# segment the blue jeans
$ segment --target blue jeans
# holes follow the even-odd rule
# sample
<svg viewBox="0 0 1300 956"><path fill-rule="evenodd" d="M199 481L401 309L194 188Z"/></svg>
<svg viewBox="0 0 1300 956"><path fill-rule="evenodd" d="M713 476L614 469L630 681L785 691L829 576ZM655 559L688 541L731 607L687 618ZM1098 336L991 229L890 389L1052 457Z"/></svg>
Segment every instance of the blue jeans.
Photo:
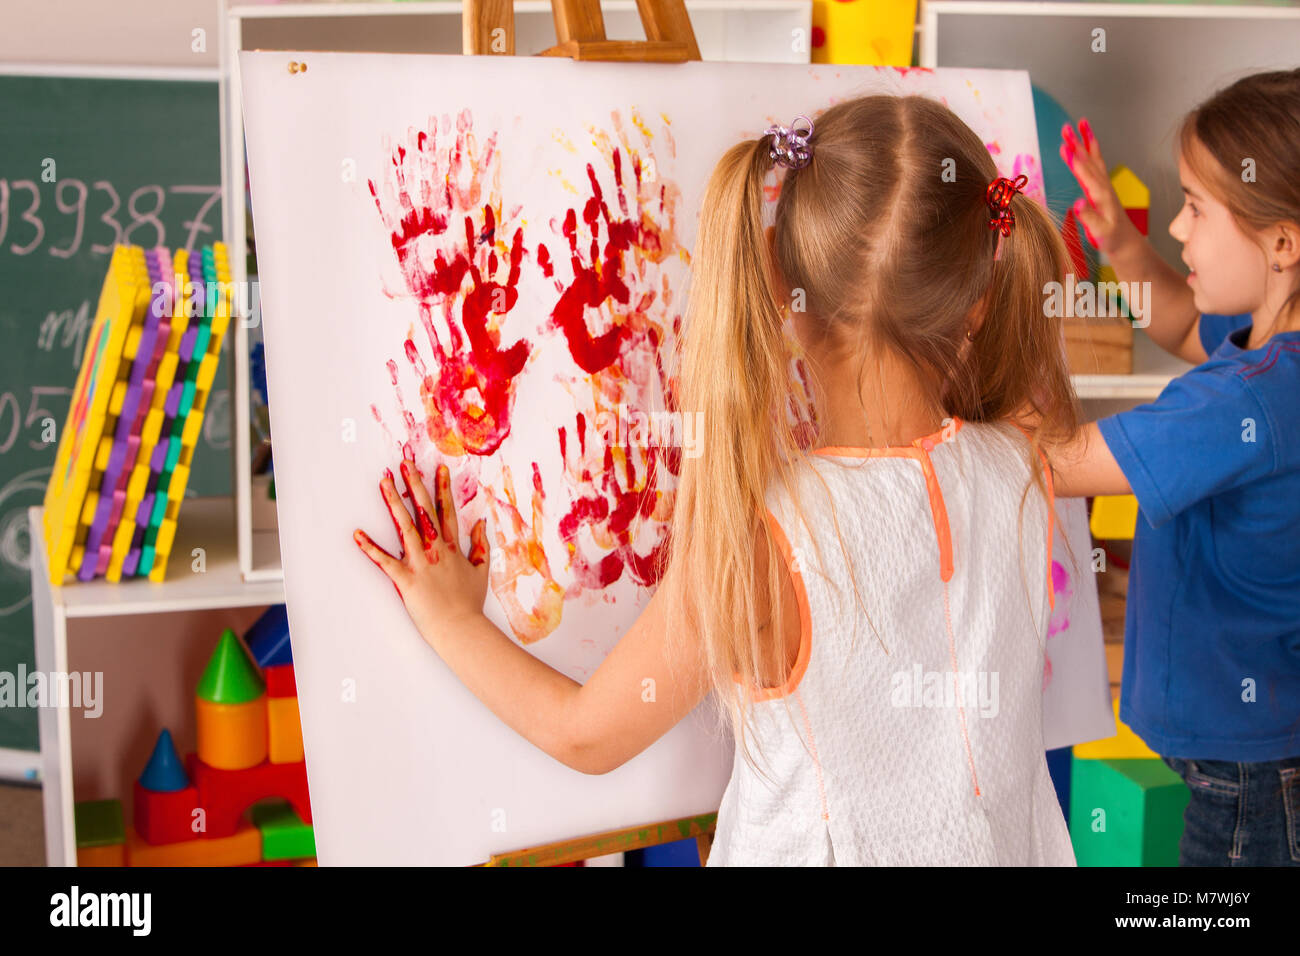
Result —
<svg viewBox="0 0 1300 956"><path fill-rule="evenodd" d="M1185 780L1192 796L1184 814L1185 827L1180 844L1180 866L1300 866L1300 756L1267 762L1242 763L1162 756L1162 760Z"/></svg>

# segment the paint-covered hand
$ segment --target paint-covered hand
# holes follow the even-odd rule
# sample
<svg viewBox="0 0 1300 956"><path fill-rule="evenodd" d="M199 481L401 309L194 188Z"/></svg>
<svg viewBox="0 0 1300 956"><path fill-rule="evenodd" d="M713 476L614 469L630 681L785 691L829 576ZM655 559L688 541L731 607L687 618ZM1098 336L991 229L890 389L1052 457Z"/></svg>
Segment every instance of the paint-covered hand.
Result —
<svg viewBox="0 0 1300 956"><path fill-rule="evenodd" d="M439 464L436 474L436 501L432 500L413 461L405 460L401 467L415 515L411 515L396 488L391 471L380 482L380 492L397 530L403 551L397 558L380 547L361 529L354 530L354 539L360 549L389 577L422 637L436 652L446 637L455 634L469 620L482 615L488 581L488 570L485 522L480 520L471 528L469 557L462 554L448 467Z"/></svg>
<svg viewBox="0 0 1300 956"><path fill-rule="evenodd" d="M1087 119L1079 120L1078 135L1069 123L1062 127L1062 142L1059 148L1061 157L1074 175L1084 193L1084 197L1077 200L1072 207L1075 217L1083 224L1088 240L1098 249L1112 254L1121 247L1135 241L1144 241L1141 234L1125 212L1109 178L1105 161Z"/></svg>

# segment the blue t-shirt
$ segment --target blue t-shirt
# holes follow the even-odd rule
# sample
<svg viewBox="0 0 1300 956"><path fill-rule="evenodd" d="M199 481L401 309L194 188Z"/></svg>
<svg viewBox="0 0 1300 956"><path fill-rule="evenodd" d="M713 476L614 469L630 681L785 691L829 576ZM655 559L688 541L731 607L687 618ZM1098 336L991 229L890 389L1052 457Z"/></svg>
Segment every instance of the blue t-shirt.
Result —
<svg viewBox="0 0 1300 956"><path fill-rule="evenodd" d="M1136 495L1143 520L1138 521L1128 595L1120 717L1159 755L1257 763L1300 755L1300 332L1277 333L1261 348L1245 351L1251 317L1204 315L1199 332L1209 360L1172 381L1155 401L1098 421L1101 433Z"/></svg>

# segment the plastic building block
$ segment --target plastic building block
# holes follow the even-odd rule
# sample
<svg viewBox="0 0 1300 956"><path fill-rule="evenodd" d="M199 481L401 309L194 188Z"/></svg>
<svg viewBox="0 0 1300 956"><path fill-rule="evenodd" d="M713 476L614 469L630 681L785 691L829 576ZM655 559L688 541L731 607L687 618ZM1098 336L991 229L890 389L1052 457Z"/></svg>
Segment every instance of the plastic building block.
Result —
<svg viewBox="0 0 1300 956"><path fill-rule="evenodd" d="M814 0L812 5L813 45L811 60L817 63L839 63L907 67L912 63L912 47L916 22L917 0Z"/></svg>
<svg viewBox="0 0 1300 956"><path fill-rule="evenodd" d="M105 574L111 557L116 530L126 508L127 484L139 451L142 430L155 388L157 373L170 332L172 292L172 259L168 249L160 247L146 252L148 276L152 290L143 325L129 330L123 358L130 361L129 381L120 383L110 402L110 410L116 417L115 433L102 435L100 450L106 457L95 516L88 535L78 577L83 581Z"/></svg>
<svg viewBox="0 0 1300 956"><path fill-rule="evenodd" d="M314 857L316 853L313 826L302 821L286 801L277 801L258 804L252 808L252 823L262 831L263 859L267 861L284 860Z"/></svg>
<svg viewBox="0 0 1300 956"><path fill-rule="evenodd" d="M1073 753L1076 758L1087 759L1149 759L1159 757L1132 730L1119 719L1119 700L1112 701L1118 733L1113 737L1074 746Z"/></svg>
<svg viewBox="0 0 1300 956"><path fill-rule="evenodd" d="M122 867L126 865L126 846L124 837L123 842L110 845L77 848L77 867Z"/></svg>
<svg viewBox="0 0 1300 956"><path fill-rule="evenodd" d="M141 555L139 572L158 582L163 581L195 449L199 439L206 406L219 364L222 343L231 318L231 278L226 247L219 242L203 249L202 268L207 296L205 312L210 314L210 321L202 327L195 343L192 361L188 365L178 414L172 425L173 452L160 478L149 529L146 533Z"/></svg>
<svg viewBox="0 0 1300 956"><path fill-rule="evenodd" d="M231 704L215 703L196 696L197 745L199 756L206 764L219 769L235 771L253 767L267 760L269 739L267 697L263 696L247 703Z"/></svg>
<svg viewBox="0 0 1300 956"><path fill-rule="evenodd" d="M1046 760L1050 776L1063 814L1068 820L1069 812L1070 788L1070 772L1073 760L1071 748L1067 746L1046 751Z"/></svg>
<svg viewBox="0 0 1300 956"><path fill-rule="evenodd" d="M1111 172L1110 179L1121 205L1125 208L1135 208L1150 209L1150 190L1140 178L1127 167L1123 165L1117 165Z"/></svg>
<svg viewBox="0 0 1300 956"><path fill-rule="evenodd" d="M1071 772L1070 832L1078 866L1176 866L1184 823L1183 814L1191 796L1183 780L1159 759L1079 759L1076 755Z"/></svg>
<svg viewBox="0 0 1300 956"><path fill-rule="evenodd" d="M190 785L169 729L164 729L160 734L150 758L139 779L140 784L146 789L157 792L175 792Z"/></svg>
<svg viewBox="0 0 1300 956"><path fill-rule="evenodd" d="M245 641L258 665L264 669L272 666L292 663L286 604L271 605L245 634Z"/></svg>
<svg viewBox="0 0 1300 956"><path fill-rule="evenodd" d="M74 389L44 501L43 529L48 551L50 581L62 584L66 573L80 566L90 525L94 519L97 504L100 472L95 469L102 435L112 433L114 421L110 407L114 393L124 373L129 373L130 363L122 360L128 333L143 320L149 299L149 287L143 249L121 245L114 248Z"/></svg>
<svg viewBox="0 0 1300 956"><path fill-rule="evenodd" d="M1094 499L1090 522L1090 532L1096 538L1111 540L1130 540L1134 537L1139 510L1137 498L1131 494L1126 495L1098 495Z"/></svg>
<svg viewBox="0 0 1300 956"><path fill-rule="evenodd" d="M104 800L78 802L74 808L74 823L76 838L76 845L78 849L103 847L124 844L125 834L121 801L114 799Z"/></svg>
<svg viewBox="0 0 1300 956"><path fill-rule="evenodd" d="M165 845L195 840L203 835L195 831L196 811L200 806L198 790L192 785L176 791L160 792L148 790L138 780L133 783L134 813L134 831L142 841L155 845Z"/></svg>
<svg viewBox="0 0 1300 956"><path fill-rule="evenodd" d="M261 861L261 832L248 821L240 820L230 833L224 837L158 845L153 845L145 841L130 827L127 832L126 857L128 866L238 866Z"/></svg>
<svg viewBox="0 0 1300 956"><path fill-rule="evenodd" d="M225 628L200 680L196 693L196 713L199 758L207 764L218 769L237 770L255 766L267 759L268 737L265 685L244 647L231 629Z"/></svg>
<svg viewBox="0 0 1300 956"><path fill-rule="evenodd" d="M196 693L199 698L215 703L230 704L248 703L262 697L265 691L265 685L250 657L232 630L226 627L222 633L197 687Z"/></svg>
<svg viewBox="0 0 1300 956"><path fill-rule="evenodd" d="M273 665L264 668L263 674L266 682L267 696L271 698L284 698L297 696L295 679L292 665Z"/></svg>
<svg viewBox="0 0 1300 956"><path fill-rule="evenodd" d="M294 697L269 697L266 702L268 723L268 758L271 763L296 763L304 760L304 745L302 735L298 699Z"/></svg>
<svg viewBox="0 0 1300 956"><path fill-rule="evenodd" d="M259 801L271 797L285 798L304 822L312 822L305 763L274 764L266 762L250 769L231 771L211 767L200 760L195 753L187 757L187 766L198 790L201 805L206 809L207 834L209 839L227 836L235 832L244 811Z"/></svg>
<svg viewBox="0 0 1300 956"><path fill-rule="evenodd" d="M133 786L133 818L136 832L142 840L151 844L167 844L197 839L201 834L194 831L195 810L199 807L197 790L191 783L176 751L169 730L163 729L144 770Z"/></svg>

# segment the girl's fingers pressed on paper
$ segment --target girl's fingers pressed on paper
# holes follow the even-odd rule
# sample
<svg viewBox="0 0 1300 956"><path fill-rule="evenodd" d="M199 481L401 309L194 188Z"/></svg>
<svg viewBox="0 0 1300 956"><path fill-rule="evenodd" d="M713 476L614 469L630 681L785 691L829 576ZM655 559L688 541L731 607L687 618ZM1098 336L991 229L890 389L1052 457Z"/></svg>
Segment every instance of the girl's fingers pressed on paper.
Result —
<svg viewBox="0 0 1300 956"><path fill-rule="evenodd" d="M471 541L469 560L472 565L478 566L484 563L487 559L488 548L486 536L486 524L485 519L481 519L472 526L470 535Z"/></svg>
<svg viewBox="0 0 1300 956"><path fill-rule="evenodd" d="M362 551L382 570L392 579L402 570L403 566L400 561L374 542L362 529L355 529L353 536L354 540Z"/></svg>
<svg viewBox="0 0 1300 956"><path fill-rule="evenodd" d="M459 548L458 525L454 502L450 486L450 472L446 465L441 464L436 468L435 487L437 511L443 536L450 547Z"/></svg>
<svg viewBox="0 0 1300 956"><path fill-rule="evenodd" d="M415 519L423 547L427 550L438 538L438 531L431 515L434 507L422 478L413 460L405 459L400 466L415 512Z"/></svg>
<svg viewBox="0 0 1300 956"><path fill-rule="evenodd" d="M421 549L419 534L412 521L411 517L396 488L391 472L386 470L385 478L380 482L381 494L399 535L406 553L412 553Z"/></svg>

